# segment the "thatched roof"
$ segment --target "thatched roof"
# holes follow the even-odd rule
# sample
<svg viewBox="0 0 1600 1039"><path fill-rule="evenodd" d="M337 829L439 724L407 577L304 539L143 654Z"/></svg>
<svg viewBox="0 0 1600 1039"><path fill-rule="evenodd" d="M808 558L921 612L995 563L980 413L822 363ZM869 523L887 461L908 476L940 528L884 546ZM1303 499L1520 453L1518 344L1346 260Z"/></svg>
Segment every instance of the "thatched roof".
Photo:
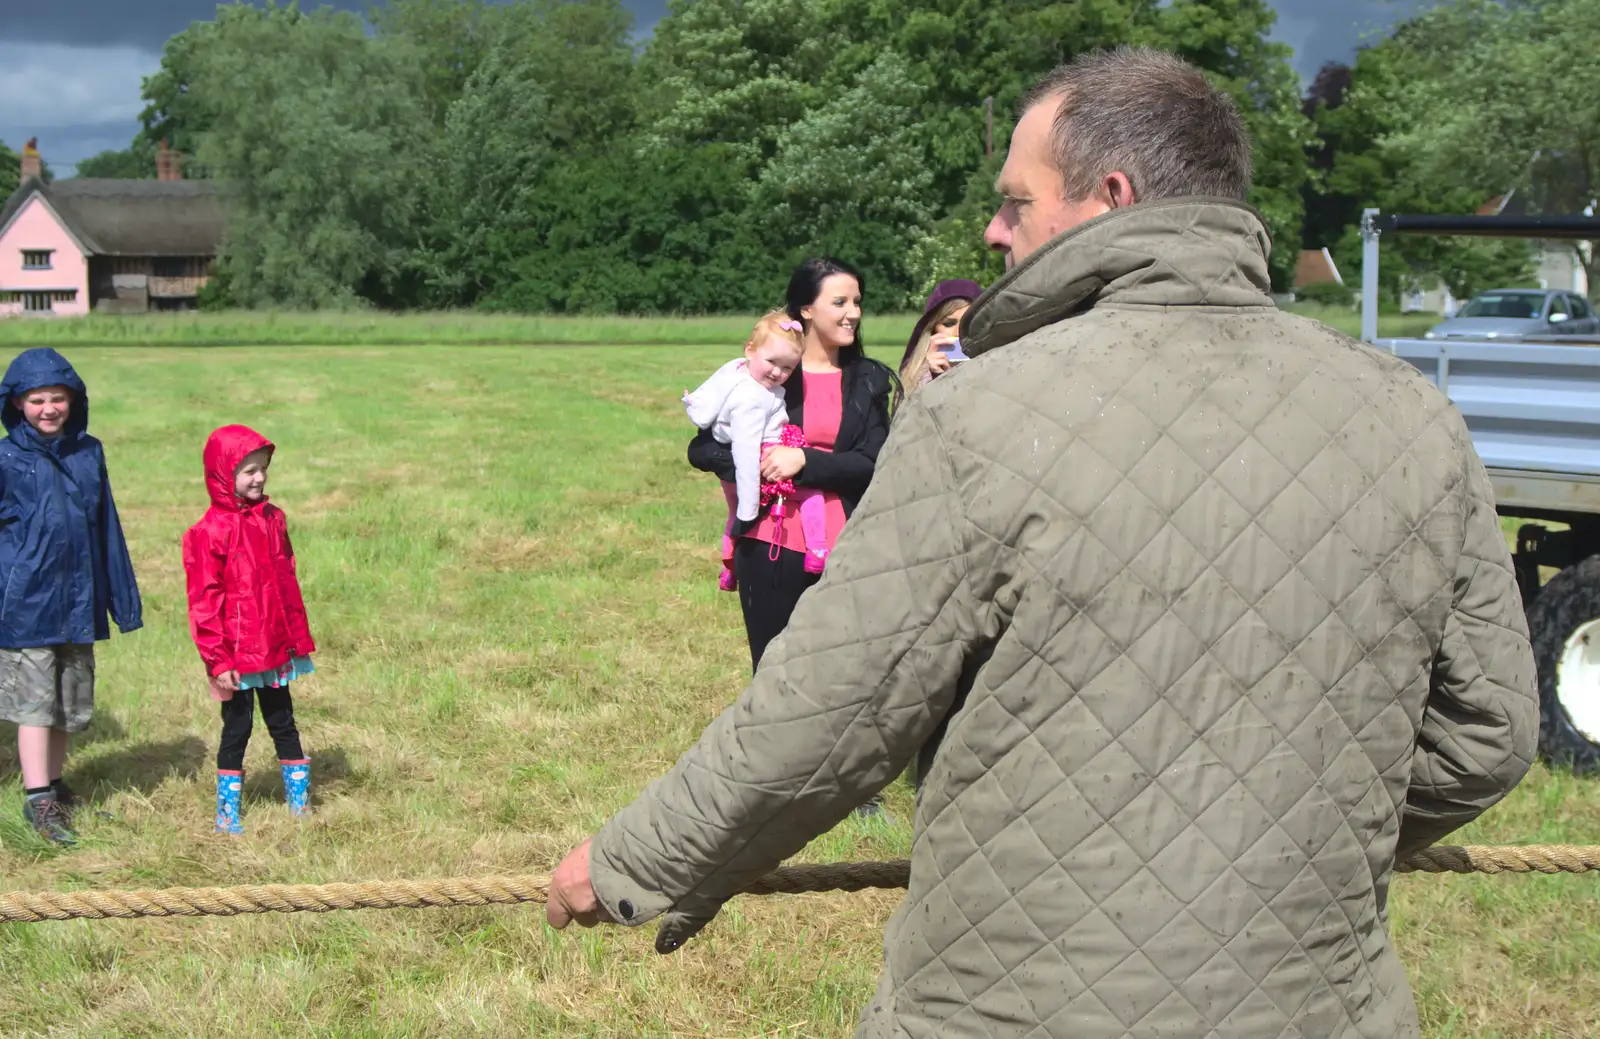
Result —
<svg viewBox="0 0 1600 1039"><path fill-rule="evenodd" d="M14 192L0 211L0 230L4 229L29 198L36 193L44 198L91 255L152 257L211 256L216 254L226 225L216 182L205 180L66 179L47 184L31 177Z"/></svg>

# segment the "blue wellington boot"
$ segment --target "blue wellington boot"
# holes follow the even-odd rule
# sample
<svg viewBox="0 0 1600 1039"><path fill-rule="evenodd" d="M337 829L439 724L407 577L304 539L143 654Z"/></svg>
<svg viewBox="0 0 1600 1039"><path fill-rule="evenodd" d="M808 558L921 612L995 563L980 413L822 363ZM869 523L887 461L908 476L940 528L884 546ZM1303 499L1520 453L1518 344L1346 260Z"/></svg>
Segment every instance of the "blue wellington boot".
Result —
<svg viewBox="0 0 1600 1039"><path fill-rule="evenodd" d="M239 834L243 832L241 817L242 771L234 770L217 770L217 798L216 831L220 833Z"/></svg>
<svg viewBox="0 0 1600 1039"><path fill-rule="evenodd" d="M310 814L310 759L303 759L298 761L280 761L287 803L292 815L305 816Z"/></svg>

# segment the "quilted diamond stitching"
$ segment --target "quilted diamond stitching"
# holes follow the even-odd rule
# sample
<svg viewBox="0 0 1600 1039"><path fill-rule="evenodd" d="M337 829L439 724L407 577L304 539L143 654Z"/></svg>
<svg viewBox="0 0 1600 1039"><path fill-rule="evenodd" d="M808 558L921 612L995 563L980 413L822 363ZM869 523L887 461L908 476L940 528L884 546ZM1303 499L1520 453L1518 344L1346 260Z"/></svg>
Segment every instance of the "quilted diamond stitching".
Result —
<svg viewBox="0 0 1600 1039"><path fill-rule="evenodd" d="M773 800L844 782L846 734L861 752L891 753L898 733L931 727L929 705L945 692L916 665L961 648L942 610L930 627L882 604L905 601L956 563L967 608L996 621L998 642L934 763L938 779L919 797L915 876L889 979L898 1000L936 1005L958 990L967 1001L941 1022L907 1016L906 1035L1122 1035L1203 1021L1212 1034L1301 1034L1296 1021L1369 1034L1375 1026L1322 986L1347 981L1386 1007L1404 977L1389 969L1372 893L1386 865L1369 859L1374 819L1391 835L1406 790L1448 784L1449 776L1421 771L1383 735L1418 724L1418 649L1434 649L1451 590L1476 564L1441 550L1459 526L1459 422L1420 395L1408 403L1389 375L1402 368L1329 336L1319 351L1290 349L1239 375L1263 344L1248 337L1209 341L1218 310L1107 303L1005 363L1072 362L1076 374L1053 401L1036 398L1043 380L955 377L964 415L1004 414L1005 441L949 435L962 414L923 414L958 492L916 486L903 467L892 490L870 490L854 523L856 537L878 539L878 555L844 553L809 598L811 614L851 616L856 626L801 625L772 649L780 674L893 673L900 691L892 702L835 704L787 679L767 684L787 710L753 738L769 743L819 723L838 742L822 770L771 770L754 788ZM1243 235L1219 237L1198 209L1175 216L1177 244L1151 268L1204 302L1225 289L1224 274L1194 278L1186 258L1196 250L1248 260L1256 246ZM1491 671L1459 629L1445 647L1466 670ZM704 754L685 769L727 783L722 763ZM950 553L927 550L965 503ZM968 586L974 557L996 564L993 584ZM1438 732L1429 735L1462 761L1475 749ZM1489 614L1473 623L1515 634L1514 622ZM691 825L716 826L710 804ZM1303 905L1325 907L1309 923Z"/></svg>
<svg viewBox="0 0 1600 1039"><path fill-rule="evenodd" d="M1322 620L1314 625L1311 631L1305 631L1290 641L1294 644L1290 647L1291 651L1304 641L1309 638L1313 631L1319 628L1323 628L1325 631L1326 620ZM1283 580L1293 580L1297 579L1303 583L1305 583L1303 578L1298 578L1292 570L1285 573L1284 578L1280 579L1279 583L1273 586L1275 589L1281 587ZM1333 532L1333 524L1327 524L1327 533L1325 533L1319 538L1314 543L1319 544ZM1095 597L1098 599L1100 595L1104 594L1105 589L1101 588ZM991 458L986 460L993 464L1004 464L1002 463L997 463L997 460ZM1286 842L1290 840L1286 834L1281 834L1281 830L1280 833L1281 837ZM1338 615L1331 610L1330 610L1327 617L1335 617ZM1334 457L1325 453L1319 457L1327 458ZM1311 768L1310 764L1306 762L1301 762L1309 769ZM1119 640L1125 647L1128 643L1124 640ZM1171 507L1171 501L1163 503ZM1302 587L1301 591L1303 595L1306 588ZM1126 486L1123 484L1119 484L1119 488ZM1122 559L1126 560L1126 555L1124 554ZM1079 533L1075 530L1074 534L1075 536ZM1092 515L1090 518L1090 523L1092 523ZM1267 594L1267 596L1271 594L1270 590ZM1339 536L1343 537L1342 531ZM1046 495L1044 496L1047 498L1050 496ZM1109 583L1106 587L1110 587ZM1084 528L1078 528L1081 530ZM1159 624L1159 621L1155 622ZM1293 749L1291 746L1291 752ZM1112 813L1114 816L1115 812Z"/></svg>

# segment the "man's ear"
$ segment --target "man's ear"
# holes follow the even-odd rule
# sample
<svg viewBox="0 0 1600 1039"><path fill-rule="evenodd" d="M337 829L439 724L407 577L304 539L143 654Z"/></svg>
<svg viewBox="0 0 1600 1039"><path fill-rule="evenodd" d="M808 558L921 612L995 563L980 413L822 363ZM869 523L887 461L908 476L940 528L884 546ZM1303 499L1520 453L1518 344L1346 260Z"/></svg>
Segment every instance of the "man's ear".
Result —
<svg viewBox="0 0 1600 1039"><path fill-rule="evenodd" d="M1136 194L1130 179L1126 174L1118 171L1106 175L1100 186L1112 209L1127 207L1137 203Z"/></svg>

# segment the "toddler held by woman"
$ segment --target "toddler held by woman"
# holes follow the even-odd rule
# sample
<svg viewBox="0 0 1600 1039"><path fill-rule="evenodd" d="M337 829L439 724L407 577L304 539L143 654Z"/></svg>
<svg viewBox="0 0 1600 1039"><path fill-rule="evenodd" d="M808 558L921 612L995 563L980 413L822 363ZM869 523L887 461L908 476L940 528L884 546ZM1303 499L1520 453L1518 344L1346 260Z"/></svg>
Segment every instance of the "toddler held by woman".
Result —
<svg viewBox="0 0 1600 1039"><path fill-rule="evenodd" d="M810 573L822 573L828 554L824 505L821 492L795 487L791 479L771 484L761 481L760 466L765 453L774 446L807 447L802 429L788 422L783 385L800 364L803 332L801 323L791 319L782 311L772 311L760 318L745 345L744 355L725 364L700 387L682 397L690 420L732 450L737 478L735 491L729 495L730 513L722 541L723 568L718 584L724 591L734 591L738 583L732 569L733 541L740 525L756 521L761 506L774 499L772 515L781 522L786 498L797 501L806 547L804 569Z"/></svg>

